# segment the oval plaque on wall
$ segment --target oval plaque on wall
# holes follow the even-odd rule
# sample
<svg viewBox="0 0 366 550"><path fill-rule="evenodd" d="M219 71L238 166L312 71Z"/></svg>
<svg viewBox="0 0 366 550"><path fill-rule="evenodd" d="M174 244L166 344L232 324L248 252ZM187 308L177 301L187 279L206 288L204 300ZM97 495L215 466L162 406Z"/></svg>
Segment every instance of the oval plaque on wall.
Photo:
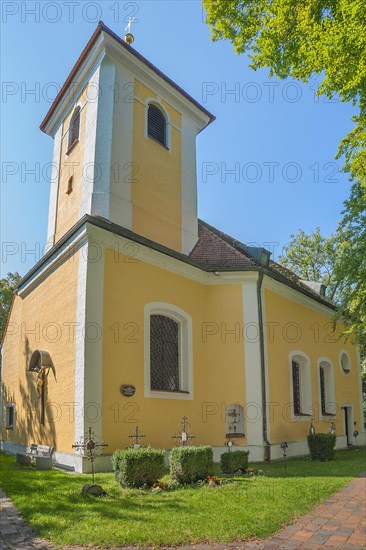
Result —
<svg viewBox="0 0 366 550"><path fill-rule="evenodd" d="M131 397L135 394L136 390L135 386L128 384L122 384L120 388L120 392L123 396L127 397Z"/></svg>

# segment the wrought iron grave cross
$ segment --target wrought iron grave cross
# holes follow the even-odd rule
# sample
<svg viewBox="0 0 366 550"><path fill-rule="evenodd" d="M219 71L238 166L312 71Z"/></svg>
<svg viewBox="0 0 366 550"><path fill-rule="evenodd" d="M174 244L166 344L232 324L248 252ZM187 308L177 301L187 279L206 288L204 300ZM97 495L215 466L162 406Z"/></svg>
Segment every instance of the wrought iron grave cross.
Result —
<svg viewBox="0 0 366 550"><path fill-rule="evenodd" d="M140 427L136 426L135 431L135 433L131 435L129 435L129 438L135 439L134 448L139 448L140 446L140 439L146 437L146 436L139 433L139 428Z"/></svg>
<svg viewBox="0 0 366 550"><path fill-rule="evenodd" d="M178 433L177 433L172 436L172 439L174 439L178 442L183 446L187 444L190 440L195 438L195 436L191 435L191 429L187 417L184 416L178 427Z"/></svg>
<svg viewBox="0 0 366 550"><path fill-rule="evenodd" d="M92 468L92 472L93 486L94 484L94 462L96 457L100 455L104 447L108 447L108 444L103 442L97 444L94 439L96 434L93 434L91 426L89 427L88 434L87 433L81 441L72 445L72 448L83 451L84 456L91 462Z"/></svg>

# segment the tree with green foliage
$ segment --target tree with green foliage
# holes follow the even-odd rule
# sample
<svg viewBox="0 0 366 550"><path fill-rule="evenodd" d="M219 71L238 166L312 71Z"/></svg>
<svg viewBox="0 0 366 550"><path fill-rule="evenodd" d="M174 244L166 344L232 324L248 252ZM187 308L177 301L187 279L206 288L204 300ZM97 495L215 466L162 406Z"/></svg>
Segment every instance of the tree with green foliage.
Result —
<svg viewBox="0 0 366 550"><path fill-rule="evenodd" d="M13 298L14 291L18 285L21 279L20 275L16 272L17 273L8 273L5 278L0 279L0 342L3 336L11 306Z"/></svg>
<svg viewBox="0 0 366 550"><path fill-rule="evenodd" d="M279 259L280 263L298 275L301 279L323 283L327 287L326 296L338 303L341 301L343 284L335 278L335 267L339 246L339 241L337 235L331 235L327 238L322 236L318 227L310 234L306 234L301 228L296 235L292 234L290 242L284 247L283 252Z"/></svg>
<svg viewBox="0 0 366 550"><path fill-rule="evenodd" d="M366 137L366 2L361 0L255 0L203 0L213 40L230 39L236 53L248 53L252 69L269 68L269 75L284 79L290 77L306 83L316 75L319 83L317 95L323 94L330 98L337 97L342 101L352 103L358 110L353 130L342 139L336 158L344 157L343 170L349 174L352 185L350 197L345 203L343 218L335 238L339 243L334 272L334 284L337 289L342 288L342 298L337 316L347 322L347 331L359 336L361 344L366 340Z"/></svg>

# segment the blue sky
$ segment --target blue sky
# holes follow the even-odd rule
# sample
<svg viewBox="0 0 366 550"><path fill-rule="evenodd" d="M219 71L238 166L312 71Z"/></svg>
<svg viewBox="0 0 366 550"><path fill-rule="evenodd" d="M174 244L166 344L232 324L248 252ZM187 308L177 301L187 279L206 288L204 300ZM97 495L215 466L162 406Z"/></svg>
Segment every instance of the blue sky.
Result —
<svg viewBox="0 0 366 550"><path fill-rule="evenodd" d="M57 90L63 83L100 19L123 37L128 15L134 15L135 48L181 86L215 115L218 119L199 135L197 142L197 174L200 217L244 242L257 243L270 249L275 260L293 232L301 228L309 232L318 225L325 236L334 231L341 216L342 204L351 189L346 175L340 172L342 162L333 160L339 141L352 127L353 108L349 105L314 97L315 81L305 87L297 82L269 79L267 71L251 71L247 56L236 56L229 42L212 43L200 1L160 1L148 0L140 2L105 1L101 2L2 2L2 36L1 40L2 92L1 152L2 157L1 206L2 273L17 270L24 275L41 256L46 236L49 194L49 164L52 160L52 139L41 132L39 126L50 106Z"/></svg>

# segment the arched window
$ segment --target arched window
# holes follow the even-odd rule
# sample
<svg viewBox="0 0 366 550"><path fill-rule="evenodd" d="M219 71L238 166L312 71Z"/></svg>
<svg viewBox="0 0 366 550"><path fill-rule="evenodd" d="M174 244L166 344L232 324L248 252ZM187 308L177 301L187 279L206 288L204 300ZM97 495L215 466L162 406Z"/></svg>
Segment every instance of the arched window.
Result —
<svg viewBox="0 0 366 550"><path fill-rule="evenodd" d="M69 126L68 145L68 149L79 140L80 126L80 115L81 111L80 106L76 107L71 118Z"/></svg>
<svg viewBox="0 0 366 550"><path fill-rule="evenodd" d="M150 322L150 362L151 384L151 390L170 391L180 391L180 374L179 323L172 318L162 315L151 315Z"/></svg>
<svg viewBox="0 0 366 550"><path fill-rule="evenodd" d="M297 415L301 414L301 398L300 375L300 364L296 361L292 361L292 372L293 394L293 402L294 414Z"/></svg>
<svg viewBox="0 0 366 550"><path fill-rule="evenodd" d="M154 104L149 104L148 108L147 121L147 132L148 136L159 142L166 147L167 145L167 125L166 118L164 114L161 109Z"/></svg>
<svg viewBox="0 0 366 550"><path fill-rule="evenodd" d="M306 416L312 416L312 410L311 379L310 363L309 358L301 352L295 352L290 357L291 396L293 407L293 414L295 417Z"/></svg>
<svg viewBox="0 0 366 550"><path fill-rule="evenodd" d="M153 302L145 305L144 310L144 393L145 397L193 400L193 359L192 336L192 318L184 311L174 305L162 302Z"/></svg>
<svg viewBox="0 0 366 550"><path fill-rule="evenodd" d="M320 411L322 416L335 416L335 407L334 384L333 367L330 362L322 359L319 363L319 377L320 399L321 410Z"/></svg>

